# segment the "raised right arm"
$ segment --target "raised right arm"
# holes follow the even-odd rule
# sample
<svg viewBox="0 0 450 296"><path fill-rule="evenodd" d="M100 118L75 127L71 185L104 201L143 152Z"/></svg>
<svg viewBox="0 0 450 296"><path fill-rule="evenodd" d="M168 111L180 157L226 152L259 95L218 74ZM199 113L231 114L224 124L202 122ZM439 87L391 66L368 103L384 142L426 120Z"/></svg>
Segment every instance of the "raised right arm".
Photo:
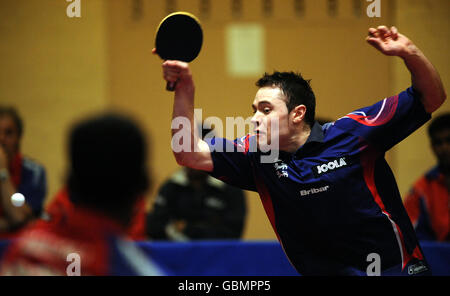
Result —
<svg viewBox="0 0 450 296"><path fill-rule="evenodd" d="M177 141L172 141L172 149L177 162L179 165L210 172L213 170L213 163L210 149L207 143L200 138L195 131L197 128L194 118L194 101L195 87L190 69L188 64L180 61L165 61L162 66L164 79L168 82L176 82L172 120L172 139L177 139ZM186 123L189 122L189 128L179 123ZM183 146L183 149L175 147L175 145ZM184 139L190 143L183 143Z"/></svg>

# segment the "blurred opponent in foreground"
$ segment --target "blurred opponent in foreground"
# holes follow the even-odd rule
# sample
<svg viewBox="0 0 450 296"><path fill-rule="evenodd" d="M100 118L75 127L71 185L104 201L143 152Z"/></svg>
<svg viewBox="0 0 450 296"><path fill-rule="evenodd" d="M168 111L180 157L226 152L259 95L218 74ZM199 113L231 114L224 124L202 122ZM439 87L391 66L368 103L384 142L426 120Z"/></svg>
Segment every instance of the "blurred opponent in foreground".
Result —
<svg viewBox="0 0 450 296"><path fill-rule="evenodd" d="M106 114L89 118L75 125L70 134L69 143L69 151L70 165L67 183L70 201L75 205L67 215L65 223L56 223L40 220L29 226L7 250L0 268L0 274L9 275L162 275L163 271L130 242L123 239L134 207L139 198L149 188L149 179L146 164L147 147L142 133L133 121L120 115L112 114Z"/></svg>

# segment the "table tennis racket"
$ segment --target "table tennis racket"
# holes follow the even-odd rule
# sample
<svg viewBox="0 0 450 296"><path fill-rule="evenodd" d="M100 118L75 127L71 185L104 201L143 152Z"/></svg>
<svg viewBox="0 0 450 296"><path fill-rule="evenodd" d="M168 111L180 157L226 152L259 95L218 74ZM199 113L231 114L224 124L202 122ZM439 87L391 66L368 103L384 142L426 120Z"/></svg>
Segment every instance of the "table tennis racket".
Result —
<svg viewBox="0 0 450 296"><path fill-rule="evenodd" d="M175 12L165 17L160 23L156 31L155 44L156 53L164 60L176 60L186 62L191 62L197 57L201 49L203 41L203 32L199 20L192 14L185 12ZM176 82L168 82L166 88L169 91L175 91Z"/></svg>

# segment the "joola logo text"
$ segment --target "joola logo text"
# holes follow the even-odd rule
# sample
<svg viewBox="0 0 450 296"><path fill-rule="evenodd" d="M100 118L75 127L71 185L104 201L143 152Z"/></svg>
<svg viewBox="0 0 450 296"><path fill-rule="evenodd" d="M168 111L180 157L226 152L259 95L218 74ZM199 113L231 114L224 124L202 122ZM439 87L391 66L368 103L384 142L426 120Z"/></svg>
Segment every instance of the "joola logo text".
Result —
<svg viewBox="0 0 450 296"><path fill-rule="evenodd" d="M313 170L316 176L318 176L328 172L331 171L347 166L347 162L345 157L341 157L343 158L336 159L330 162L317 165L318 166L313 167Z"/></svg>

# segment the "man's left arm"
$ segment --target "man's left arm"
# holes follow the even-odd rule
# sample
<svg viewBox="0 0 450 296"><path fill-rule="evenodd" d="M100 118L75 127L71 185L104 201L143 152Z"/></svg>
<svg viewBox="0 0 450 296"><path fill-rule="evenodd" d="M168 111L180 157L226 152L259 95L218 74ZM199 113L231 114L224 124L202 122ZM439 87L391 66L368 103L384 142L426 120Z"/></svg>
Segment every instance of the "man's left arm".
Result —
<svg viewBox="0 0 450 296"><path fill-rule="evenodd" d="M438 72L431 63L420 50L414 44L409 38L399 33L396 27L392 27L389 29L385 26L380 26L377 28L370 28L368 37L366 38L367 42L384 54L390 56L397 56L403 59L412 77L412 86L420 95L421 101L425 108L426 112L430 114L438 109L442 105L446 98L446 93Z"/></svg>

